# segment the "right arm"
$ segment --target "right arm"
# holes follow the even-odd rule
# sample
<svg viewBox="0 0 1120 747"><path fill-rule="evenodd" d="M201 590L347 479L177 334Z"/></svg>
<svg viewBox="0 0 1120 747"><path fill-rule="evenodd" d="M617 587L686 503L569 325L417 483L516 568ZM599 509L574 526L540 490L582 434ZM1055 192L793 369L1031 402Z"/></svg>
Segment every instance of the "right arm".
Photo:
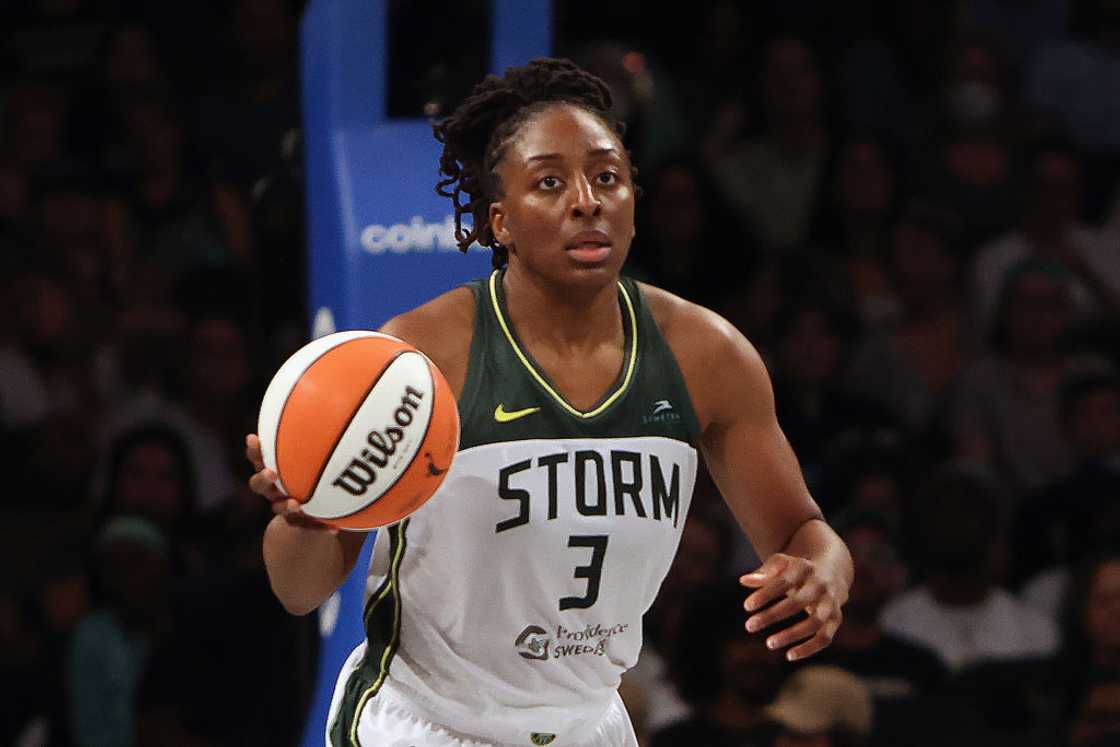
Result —
<svg viewBox="0 0 1120 747"><path fill-rule="evenodd" d="M276 486L277 475L264 467L257 435L248 435L246 455L256 471L249 481L251 489L271 501L274 514L264 532L263 553L271 588L285 609L292 614L303 615L315 610L344 582L354 567L368 532L338 531L303 514L299 502L282 494ZM464 382L474 320L474 297L468 289L460 288L443 295L423 306L394 318L381 327L380 331L410 342L432 359L444 375L458 400Z"/></svg>
<svg viewBox="0 0 1120 747"><path fill-rule="evenodd" d="M265 468L261 454L259 438L254 434L248 436L246 455L257 471L250 479L250 487L271 501L274 515L265 529L263 541L263 554L271 588L285 609L291 614L304 615L318 608L343 582L353 569L367 533L363 532L343 532L318 522L302 513L299 502L281 493L275 484L277 477L273 471Z"/></svg>

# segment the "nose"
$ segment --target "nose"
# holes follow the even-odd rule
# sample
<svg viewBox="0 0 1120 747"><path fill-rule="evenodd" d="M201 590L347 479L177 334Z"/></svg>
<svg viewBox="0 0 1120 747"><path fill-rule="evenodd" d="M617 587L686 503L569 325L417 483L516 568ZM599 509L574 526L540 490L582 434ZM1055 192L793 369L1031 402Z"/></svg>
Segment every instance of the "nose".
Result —
<svg viewBox="0 0 1120 747"><path fill-rule="evenodd" d="M581 174L575 181L575 192L573 196L572 211L574 217L591 216L598 216L601 210L602 203L589 180Z"/></svg>

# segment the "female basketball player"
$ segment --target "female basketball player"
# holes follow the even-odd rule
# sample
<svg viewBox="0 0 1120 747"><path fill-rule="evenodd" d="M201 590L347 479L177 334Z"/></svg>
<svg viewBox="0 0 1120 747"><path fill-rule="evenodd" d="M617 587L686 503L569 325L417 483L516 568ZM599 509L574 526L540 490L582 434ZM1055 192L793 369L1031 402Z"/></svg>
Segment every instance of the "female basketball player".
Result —
<svg viewBox="0 0 1120 747"><path fill-rule="evenodd" d="M822 519L775 417L770 381L756 350L730 324L712 312L661 290L619 277L634 233L635 176L604 83L568 62L546 59L487 78L434 133L443 146L439 192L453 199L460 249L476 241L493 249L495 273L390 320L381 330L414 343L440 367L457 395L462 423L461 448L439 493L405 521L376 533L365 618L368 639L352 654L339 678L327 734L331 743L393 745L553 744L637 745L616 689L622 674L639 656L642 614L652 602L676 550L701 452L719 488L765 563L743 577L748 632L795 617L766 641L796 660L820 651L835 635L852 576L851 556ZM289 611L303 614L319 606L351 572L365 535L324 530L275 489L275 474L263 468L256 436L248 437L248 455L258 471L250 480L253 489L273 500L276 515L265 531L264 551L273 590Z"/></svg>

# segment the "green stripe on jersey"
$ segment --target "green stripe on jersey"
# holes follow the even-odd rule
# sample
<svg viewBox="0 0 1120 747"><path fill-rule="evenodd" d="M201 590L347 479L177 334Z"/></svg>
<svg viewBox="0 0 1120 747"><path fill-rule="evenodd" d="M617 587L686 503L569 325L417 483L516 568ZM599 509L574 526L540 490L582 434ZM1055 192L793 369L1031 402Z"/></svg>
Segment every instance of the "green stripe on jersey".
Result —
<svg viewBox="0 0 1120 747"><path fill-rule="evenodd" d="M361 712L368 700L376 695L388 676L392 660L398 648L400 637L401 605L399 568L406 548L406 532L409 519L383 530L390 532L390 568L385 580L368 600L364 614L367 642L367 649L360 663L347 680L341 705L329 732L330 744L336 747L358 747L358 723Z"/></svg>

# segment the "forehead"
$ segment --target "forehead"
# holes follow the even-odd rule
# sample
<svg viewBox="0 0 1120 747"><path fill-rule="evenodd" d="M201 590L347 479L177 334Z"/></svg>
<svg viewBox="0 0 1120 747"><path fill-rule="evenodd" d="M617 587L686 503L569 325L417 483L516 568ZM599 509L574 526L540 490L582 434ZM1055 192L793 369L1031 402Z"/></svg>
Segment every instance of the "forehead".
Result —
<svg viewBox="0 0 1120 747"><path fill-rule="evenodd" d="M522 124L512 140L506 160L522 166L528 166L535 162L534 158L552 153L562 159L581 159L594 151L614 148L621 157L624 152L617 135L600 117L574 105L558 104L535 114Z"/></svg>

